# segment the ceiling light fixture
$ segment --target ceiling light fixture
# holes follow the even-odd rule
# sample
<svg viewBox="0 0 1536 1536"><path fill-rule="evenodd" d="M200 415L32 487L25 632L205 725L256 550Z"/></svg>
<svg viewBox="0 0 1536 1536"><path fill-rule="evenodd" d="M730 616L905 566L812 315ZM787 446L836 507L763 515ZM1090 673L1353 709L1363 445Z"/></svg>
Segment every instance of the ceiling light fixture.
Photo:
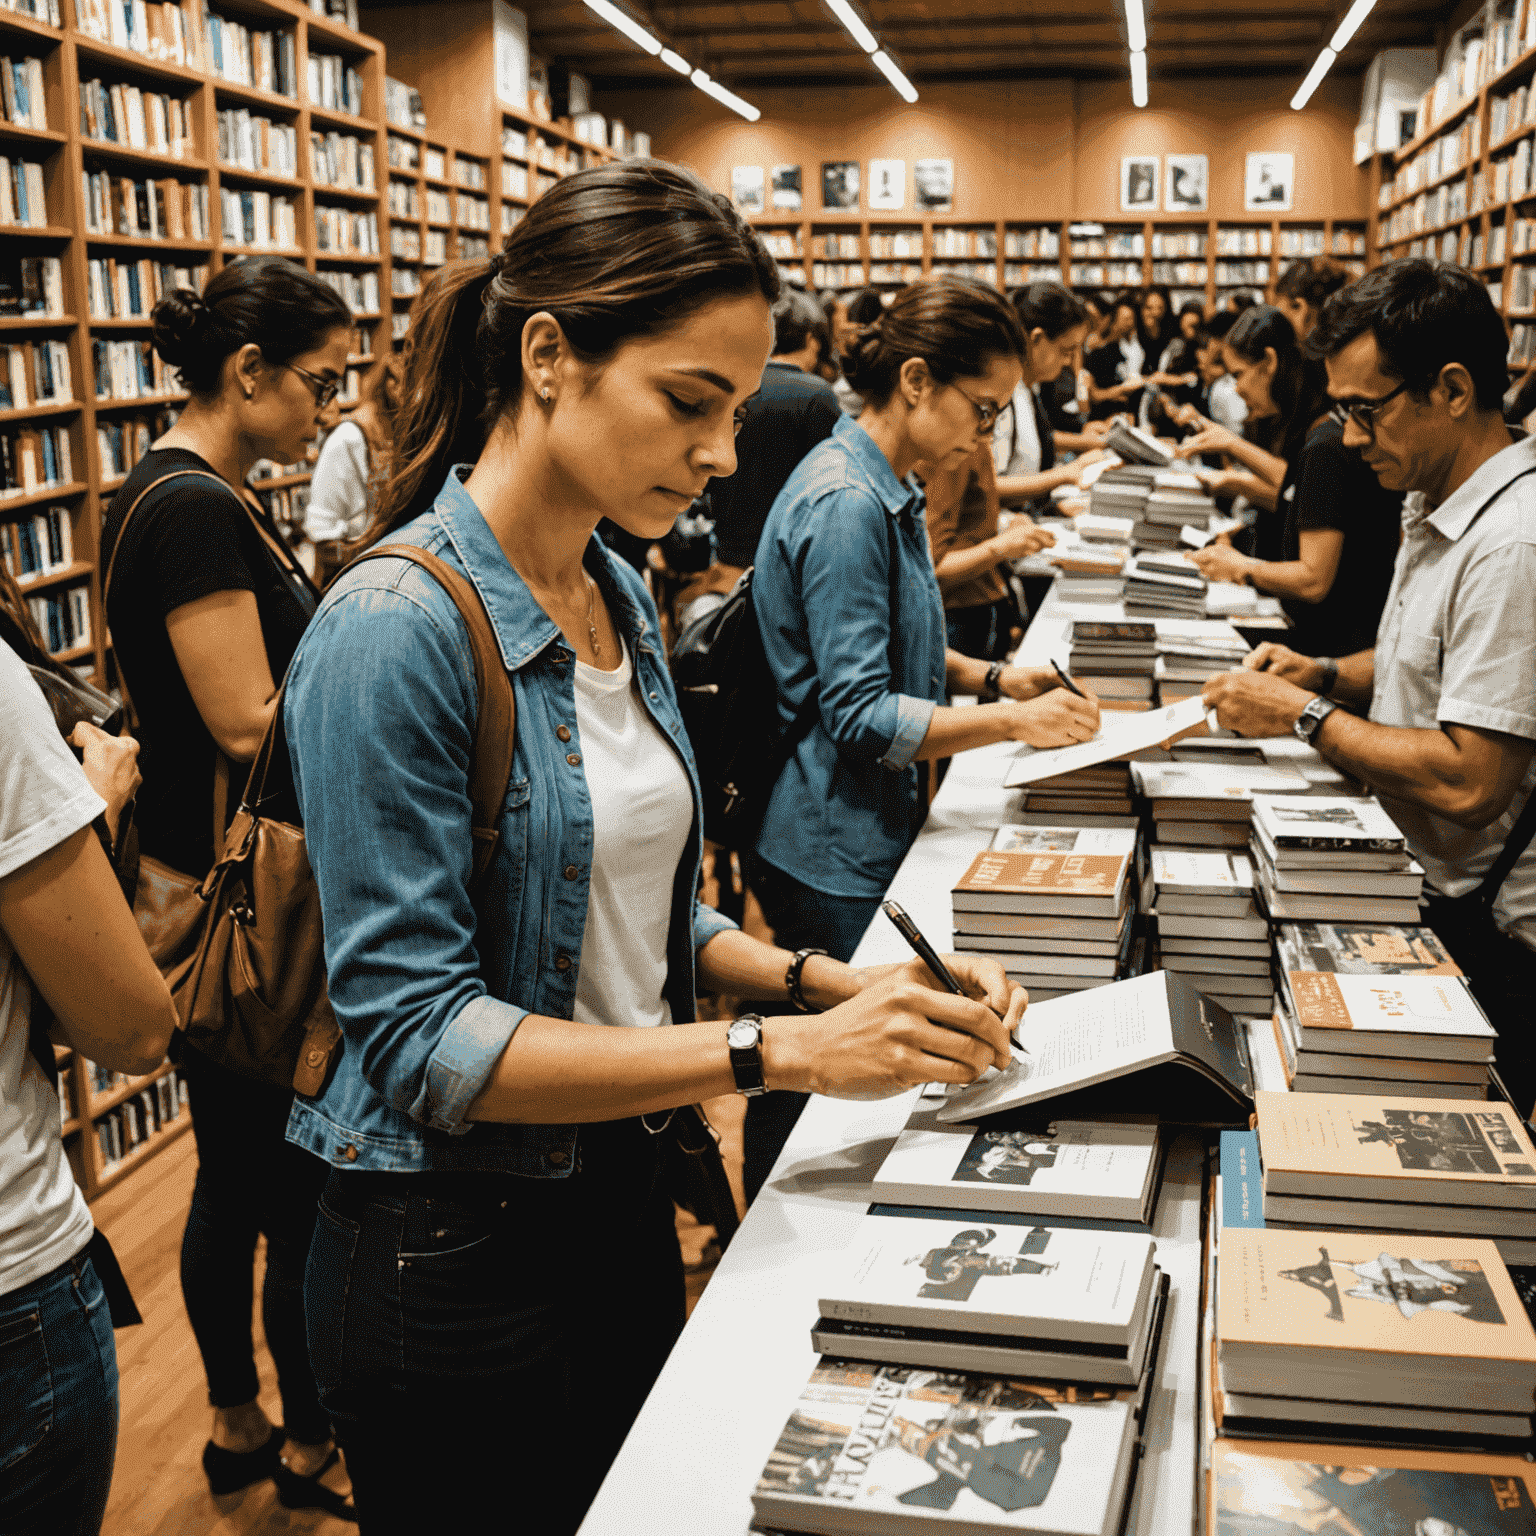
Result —
<svg viewBox="0 0 1536 1536"><path fill-rule="evenodd" d="M1129 59L1133 105L1138 108L1145 108L1148 103L1147 61L1145 51L1131 52Z"/></svg>
<svg viewBox="0 0 1536 1536"><path fill-rule="evenodd" d="M664 46L660 54L660 60L670 68L686 77L690 75L693 67L687 60L670 48Z"/></svg>
<svg viewBox="0 0 1536 1536"><path fill-rule="evenodd" d="M663 44L640 24L608 0L584 0L585 4L599 16L634 42L652 57L661 53Z"/></svg>
<svg viewBox="0 0 1536 1536"><path fill-rule="evenodd" d="M1324 48L1290 102L1291 108L1298 111L1305 107L1307 103L1337 57L1335 50L1330 47Z"/></svg>
<svg viewBox="0 0 1536 1536"><path fill-rule="evenodd" d="M1128 48L1131 53L1146 52L1146 28L1142 0L1125 0L1125 8Z"/></svg>
<svg viewBox="0 0 1536 1536"><path fill-rule="evenodd" d="M827 0L829 7L861 49L868 54L874 54L879 48L878 42L868 27L846 0Z"/></svg>
<svg viewBox="0 0 1536 1536"><path fill-rule="evenodd" d="M748 121L757 122L761 115L760 110L715 81L703 69L695 68L690 78L694 85Z"/></svg>
<svg viewBox="0 0 1536 1536"><path fill-rule="evenodd" d="M1333 35L1328 46L1336 53L1342 52L1373 8L1377 0L1356 0Z"/></svg>
<svg viewBox="0 0 1536 1536"><path fill-rule="evenodd" d="M910 104L918 101L918 93L901 70L890 58L884 50L878 50L872 56L872 61L902 98Z"/></svg>
<svg viewBox="0 0 1536 1536"><path fill-rule="evenodd" d="M1338 56L1354 37L1374 6L1376 0L1355 0L1334 32L1328 46L1323 49L1291 101L1291 108L1298 111L1304 108Z"/></svg>

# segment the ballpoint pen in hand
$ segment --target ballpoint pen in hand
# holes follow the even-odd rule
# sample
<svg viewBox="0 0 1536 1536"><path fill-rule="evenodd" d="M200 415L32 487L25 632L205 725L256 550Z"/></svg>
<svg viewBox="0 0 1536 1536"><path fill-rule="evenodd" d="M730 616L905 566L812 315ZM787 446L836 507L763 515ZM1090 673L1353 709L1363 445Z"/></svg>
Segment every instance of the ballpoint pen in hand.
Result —
<svg viewBox="0 0 1536 1536"><path fill-rule="evenodd" d="M1080 698L1087 697L1053 656L1051 663L1063 687Z"/></svg>

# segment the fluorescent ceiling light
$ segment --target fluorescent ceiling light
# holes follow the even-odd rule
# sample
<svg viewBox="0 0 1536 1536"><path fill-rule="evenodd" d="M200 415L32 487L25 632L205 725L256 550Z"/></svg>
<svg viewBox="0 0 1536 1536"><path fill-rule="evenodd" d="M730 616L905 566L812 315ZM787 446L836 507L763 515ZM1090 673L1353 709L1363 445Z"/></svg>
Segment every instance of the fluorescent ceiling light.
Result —
<svg viewBox="0 0 1536 1536"><path fill-rule="evenodd" d="M1330 40L1329 48L1336 54L1342 52L1373 8L1376 0L1356 0Z"/></svg>
<svg viewBox="0 0 1536 1536"><path fill-rule="evenodd" d="M585 4L599 16L628 37L650 55L655 56L661 53L662 45L655 37L636 21L608 0L584 0Z"/></svg>
<svg viewBox="0 0 1536 1536"><path fill-rule="evenodd" d="M874 54L879 47L878 42L863 21L845 0L827 0L829 7L858 45L867 53Z"/></svg>
<svg viewBox="0 0 1536 1536"><path fill-rule="evenodd" d="M661 61L675 71L685 76L691 76L692 66L672 49L664 47L661 51L660 56Z"/></svg>
<svg viewBox="0 0 1536 1536"><path fill-rule="evenodd" d="M1337 57L1335 50L1331 48L1324 48L1290 103L1292 109L1301 110L1307 103Z"/></svg>
<svg viewBox="0 0 1536 1536"><path fill-rule="evenodd" d="M1133 104L1140 109L1148 105L1147 67L1145 51L1131 52L1129 58Z"/></svg>
<svg viewBox="0 0 1536 1536"><path fill-rule="evenodd" d="M873 52L872 61L885 76L900 96L908 103L915 103L918 99L918 94L905 75L883 50Z"/></svg>
<svg viewBox="0 0 1536 1536"><path fill-rule="evenodd" d="M692 83L707 94L750 122L756 122L761 116L760 110L715 81L703 69L695 68L690 77Z"/></svg>
<svg viewBox="0 0 1536 1536"><path fill-rule="evenodd" d="M1144 53L1146 46L1146 31L1142 0L1125 0L1125 11L1128 41L1128 47L1132 54Z"/></svg>

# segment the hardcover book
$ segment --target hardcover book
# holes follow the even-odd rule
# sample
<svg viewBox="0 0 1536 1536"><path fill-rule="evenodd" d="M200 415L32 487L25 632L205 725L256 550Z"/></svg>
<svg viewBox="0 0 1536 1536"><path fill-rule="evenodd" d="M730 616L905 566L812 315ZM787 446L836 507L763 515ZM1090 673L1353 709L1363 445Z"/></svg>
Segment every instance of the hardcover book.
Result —
<svg viewBox="0 0 1536 1536"><path fill-rule="evenodd" d="M1121 1520L1136 1438L1136 1390L1035 1383L1021 1380L823 1359L813 1371L751 1495L758 1524L814 1533L1027 1532L1042 1536L1114 1536Z"/></svg>
<svg viewBox="0 0 1536 1536"><path fill-rule="evenodd" d="M1113 829L1094 835L1094 839L1117 839L1128 844L1122 852L989 851L978 854L952 891L954 910L1116 917L1124 904L1124 892L1135 836Z"/></svg>
<svg viewBox="0 0 1536 1536"><path fill-rule="evenodd" d="M1407 844L1402 832L1373 798L1298 797L1280 796L1255 800L1253 821L1267 840L1283 854L1286 850L1403 853Z"/></svg>

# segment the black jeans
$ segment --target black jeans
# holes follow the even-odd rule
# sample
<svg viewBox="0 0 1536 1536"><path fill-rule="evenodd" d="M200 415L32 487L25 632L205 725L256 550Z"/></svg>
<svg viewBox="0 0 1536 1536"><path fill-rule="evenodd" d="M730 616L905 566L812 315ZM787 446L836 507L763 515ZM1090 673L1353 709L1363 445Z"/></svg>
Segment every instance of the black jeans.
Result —
<svg viewBox="0 0 1536 1536"><path fill-rule="evenodd" d="M848 962L879 909L880 898L834 897L818 891L753 855L748 862L748 881L779 947L793 951L806 947L824 948L833 958ZM779 1090L747 1101L744 1127L744 1192L749 1206L763 1186L810 1096ZM757 1010L766 1015L791 1013L788 1003L763 1005Z"/></svg>
<svg viewBox="0 0 1536 1536"><path fill-rule="evenodd" d="M1467 977L1473 994L1499 1036L1494 1047L1497 1069L1521 1116L1530 1119L1536 1096L1536 951L1498 931L1490 914L1466 902L1431 894L1427 901L1425 921L1438 935Z"/></svg>
<svg viewBox="0 0 1536 1536"><path fill-rule="evenodd" d="M332 1172L325 1188L306 1280L306 1305L314 1370L344 1450L363 1536L482 1529L493 1510L498 1529L548 1536L575 1532L685 1321L685 1297L672 1200L660 1176L659 1142L634 1118L579 1129L576 1170L564 1179L469 1173Z"/></svg>
<svg viewBox="0 0 1536 1536"><path fill-rule="evenodd" d="M313 1444L330 1438L330 1419L320 1405L308 1358L303 1303L303 1280L319 1197L327 1173L326 1164L284 1138L294 1094L227 1071L190 1047L184 1047L180 1070L189 1087L199 1166L182 1246L180 1271L184 1302L205 1368L211 1405L220 1409L254 1401L259 1389L251 1329L254 1260L259 1233L267 1238L267 1259L262 1291L263 1329L277 1372L286 1429L293 1439Z"/></svg>

